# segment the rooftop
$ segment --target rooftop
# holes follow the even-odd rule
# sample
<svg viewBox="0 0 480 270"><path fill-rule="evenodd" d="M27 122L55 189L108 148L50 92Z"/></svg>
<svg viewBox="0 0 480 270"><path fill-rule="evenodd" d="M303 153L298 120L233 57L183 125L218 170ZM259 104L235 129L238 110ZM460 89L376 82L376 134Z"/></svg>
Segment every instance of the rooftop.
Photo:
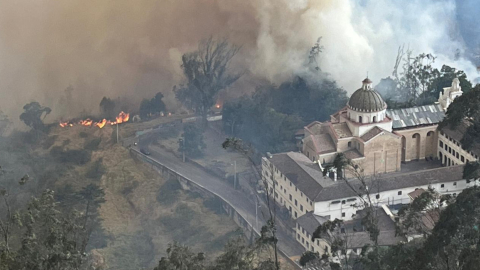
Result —
<svg viewBox="0 0 480 270"><path fill-rule="evenodd" d="M442 108L440 104L436 104L432 105L418 106L414 107L401 109L387 109L387 116L393 120L393 129L399 129L417 126L437 124L442 121L445 116L445 113Z"/></svg>
<svg viewBox="0 0 480 270"><path fill-rule="evenodd" d="M336 123L332 124L332 127L336 134L337 134L338 138L346 138L351 137L353 136L350 129L345 121L342 123Z"/></svg>
<svg viewBox="0 0 480 270"><path fill-rule="evenodd" d="M313 234L313 233L317 228L317 227L321 225L328 220L327 218L313 214L313 212L309 212L304 215L300 216L296 221L301 227L305 229L308 233Z"/></svg>
<svg viewBox="0 0 480 270"><path fill-rule="evenodd" d="M330 178L324 177L322 172L318 164L314 163L303 154L295 152L274 154L269 160L273 165L293 183L310 199L313 201L323 188L334 183Z"/></svg>
<svg viewBox="0 0 480 270"><path fill-rule="evenodd" d="M468 122L464 121L460 123L454 128L453 128L447 126L447 127L442 128L442 132L443 132L454 140L460 143L462 139L468 128ZM469 150L475 154L476 155L480 156L480 145L474 143L472 146Z"/></svg>
<svg viewBox="0 0 480 270"><path fill-rule="evenodd" d="M304 140L304 144L312 144L312 148L315 149L316 153L319 154L329 153L334 152L336 151L336 147L334 142L331 137L330 134L326 133L326 134L311 135L306 137Z"/></svg>
<svg viewBox="0 0 480 270"><path fill-rule="evenodd" d="M413 200L418 197L425 192L425 190L421 188L417 189L415 189L415 190L409 193L408 192L409 197Z"/></svg>
<svg viewBox="0 0 480 270"><path fill-rule="evenodd" d="M414 172L379 175L375 178L370 178L366 180L370 187L374 187L375 191L382 192L382 191L393 190L417 186L430 185L428 184L449 182L463 179L463 165L456 165L458 166L444 167ZM317 197L315 201L326 201L351 197L356 197L356 193L351 189L353 188L359 192L361 187L359 179L349 179L347 184L344 180L337 180L334 184L324 188Z"/></svg>
<svg viewBox="0 0 480 270"><path fill-rule="evenodd" d="M387 105L386 104L378 92L371 88L371 80L367 79L363 81L363 86L352 94L347 104L349 108L356 111L367 112L373 112L380 111L386 109Z"/></svg>

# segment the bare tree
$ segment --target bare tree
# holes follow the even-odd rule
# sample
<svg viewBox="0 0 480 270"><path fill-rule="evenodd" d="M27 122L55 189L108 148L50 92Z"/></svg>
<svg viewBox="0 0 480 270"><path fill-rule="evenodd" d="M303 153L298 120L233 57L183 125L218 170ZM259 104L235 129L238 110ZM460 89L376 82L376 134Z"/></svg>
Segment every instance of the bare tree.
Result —
<svg viewBox="0 0 480 270"><path fill-rule="evenodd" d="M274 251L273 257L273 263L276 270L280 270L280 266L278 258L278 246L277 248L278 239L276 233L277 229L276 227L277 207L275 203L275 196L276 182L273 177L274 173L273 167L269 166L270 180L269 182L267 178L261 173L263 187L266 195L266 202L268 210L267 224L261 228L261 232L260 239L258 239L257 244L260 248L263 246L272 246ZM252 145L244 143L241 139L231 137L233 138L227 138L222 144L223 149L231 149L247 157L255 166L254 159L255 151ZM254 165L255 172L257 170ZM268 183L271 182L271 185Z"/></svg>
<svg viewBox="0 0 480 270"><path fill-rule="evenodd" d="M240 47L229 44L226 39L215 40L211 37L200 42L196 51L182 55L182 68L187 82L176 91L176 97L186 106L190 109L194 110L206 120L207 114L211 107L215 104L217 95L221 91L227 88L240 78L241 74L234 74L230 71L229 66L233 57L239 52Z"/></svg>

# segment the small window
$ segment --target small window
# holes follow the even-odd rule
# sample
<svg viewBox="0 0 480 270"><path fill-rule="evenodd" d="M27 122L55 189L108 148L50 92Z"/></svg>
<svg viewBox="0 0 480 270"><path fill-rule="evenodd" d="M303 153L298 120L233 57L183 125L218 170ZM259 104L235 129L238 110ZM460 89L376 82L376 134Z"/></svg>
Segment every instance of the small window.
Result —
<svg viewBox="0 0 480 270"><path fill-rule="evenodd" d="M359 116L359 123L362 123L362 116Z"/></svg>
<svg viewBox="0 0 480 270"><path fill-rule="evenodd" d="M293 195L289 194L289 200L292 201L292 196Z"/></svg>
<svg viewBox="0 0 480 270"><path fill-rule="evenodd" d="M296 193L298 190L298 188L296 186L295 189Z"/></svg>
<svg viewBox="0 0 480 270"><path fill-rule="evenodd" d="M302 234L305 234L305 231L303 227L302 230Z"/></svg>
<svg viewBox="0 0 480 270"><path fill-rule="evenodd" d="M402 195L402 191L398 191L398 195Z"/></svg>
<svg viewBox="0 0 480 270"><path fill-rule="evenodd" d="M351 142L348 142L348 147L351 147Z"/></svg>
<svg viewBox="0 0 480 270"><path fill-rule="evenodd" d="M373 116L373 122L377 122L376 117L377 116Z"/></svg>
<svg viewBox="0 0 480 270"><path fill-rule="evenodd" d="M289 182L290 187L293 185L291 184L293 183Z"/></svg>
<svg viewBox="0 0 480 270"><path fill-rule="evenodd" d="M448 147L446 143L445 146L445 150L448 150Z"/></svg>
<svg viewBox="0 0 480 270"><path fill-rule="evenodd" d="M309 242L306 243L308 249L310 247L309 244Z"/></svg>
<svg viewBox="0 0 480 270"><path fill-rule="evenodd" d="M298 216L296 210L294 214L296 219Z"/></svg>
<svg viewBox="0 0 480 270"><path fill-rule="evenodd" d="M456 186L457 184L457 182L455 182L454 181L453 186Z"/></svg>
<svg viewBox="0 0 480 270"><path fill-rule="evenodd" d="M297 222L297 228L300 229L300 226Z"/></svg>
<svg viewBox="0 0 480 270"><path fill-rule="evenodd" d="M303 236L302 238L302 244L304 244L304 241L305 243Z"/></svg>
<svg viewBox="0 0 480 270"><path fill-rule="evenodd" d="M345 217L346 213L345 215L345 212L342 212L342 217ZM343 228L342 227L342 229L343 229Z"/></svg>
<svg viewBox="0 0 480 270"><path fill-rule="evenodd" d="M458 160L459 156L459 153L457 151L456 153L456 157Z"/></svg>
<svg viewBox="0 0 480 270"><path fill-rule="evenodd" d="M342 204L346 204L346 201L344 200L342 200Z"/></svg>
<svg viewBox="0 0 480 270"><path fill-rule="evenodd" d="M441 188L444 188L444 184L441 184Z"/></svg>
<svg viewBox="0 0 480 270"><path fill-rule="evenodd" d="M443 147L443 142L441 140L439 143L440 148L441 147Z"/></svg>
<svg viewBox="0 0 480 270"><path fill-rule="evenodd" d="M313 204L310 200L310 205L313 206Z"/></svg>
<svg viewBox="0 0 480 270"><path fill-rule="evenodd" d="M300 239L300 235L298 233L297 235L297 239Z"/></svg>
<svg viewBox="0 0 480 270"><path fill-rule="evenodd" d="M357 254L357 248L355 248L351 251L353 251L353 253Z"/></svg>
<svg viewBox="0 0 480 270"><path fill-rule="evenodd" d="M303 205L300 205L300 210L303 211Z"/></svg>
<svg viewBox="0 0 480 270"><path fill-rule="evenodd" d="M303 197L303 192L301 192L301 197Z"/></svg>
<svg viewBox="0 0 480 270"><path fill-rule="evenodd" d="M284 189L284 194L286 194L286 189Z"/></svg>
<svg viewBox="0 0 480 270"><path fill-rule="evenodd" d="M298 206L297 200L295 198L295 206Z"/></svg>
<svg viewBox="0 0 480 270"><path fill-rule="evenodd" d="M292 207L290 205L289 207L289 211L291 214L292 210Z"/></svg>
<svg viewBox="0 0 480 270"><path fill-rule="evenodd" d="M456 154L455 150L453 148L452 151L453 156L457 155Z"/></svg>
<svg viewBox="0 0 480 270"><path fill-rule="evenodd" d="M376 196L376 199L379 199L380 197L380 195L378 193Z"/></svg>
<svg viewBox="0 0 480 270"><path fill-rule="evenodd" d="M465 159L463 155L461 157L461 161L464 162L465 162Z"/></svg>

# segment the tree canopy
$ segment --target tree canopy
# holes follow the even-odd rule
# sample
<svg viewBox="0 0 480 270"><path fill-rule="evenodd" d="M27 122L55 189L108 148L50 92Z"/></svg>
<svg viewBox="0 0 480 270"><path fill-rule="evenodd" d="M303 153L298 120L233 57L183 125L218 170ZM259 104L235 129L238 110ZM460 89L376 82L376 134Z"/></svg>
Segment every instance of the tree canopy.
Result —
<svg viewBox="0 0 480 270"><path fill-rule="evenodd" d="M49 107L45 107L41 106L38 102L32 102L27 104L23 107L24 111L20 116L20 120L21 120L28 126L34 129L35 130L43 131L45 130L45 126L43 122L43 120L47 115L51 113L51 109Z"/></svg>
<svg viewBox="0 0 480 270"><path fill-rule="evenodd" d="M232 59L238 52L240 47L231 44L225 39L216 40L212 37L200 42L196 51L184 54L182 57L182 67L186 82L176 90L176 96L187 108L196 112L200 115L205 118L211 107L215 104L217 96L219 92L226 89L241 77L239 74L232 73L229 66Z"/></svg>

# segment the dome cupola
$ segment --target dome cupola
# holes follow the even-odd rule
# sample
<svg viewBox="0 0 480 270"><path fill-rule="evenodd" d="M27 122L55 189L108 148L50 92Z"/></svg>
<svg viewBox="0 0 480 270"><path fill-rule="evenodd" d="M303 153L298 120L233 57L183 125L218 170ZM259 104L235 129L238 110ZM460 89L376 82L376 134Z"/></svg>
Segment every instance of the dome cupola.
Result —
<svg viewBox="0 0 480 270"><path fill-rule="evenodd" d="M380 111L385 110L387 106L386 104L378 92L375 91L372 86L372 81L367 78L362 81L362 87L354 92L351 96L347 104L350 109L359 112L376 112Z"/></svg>

